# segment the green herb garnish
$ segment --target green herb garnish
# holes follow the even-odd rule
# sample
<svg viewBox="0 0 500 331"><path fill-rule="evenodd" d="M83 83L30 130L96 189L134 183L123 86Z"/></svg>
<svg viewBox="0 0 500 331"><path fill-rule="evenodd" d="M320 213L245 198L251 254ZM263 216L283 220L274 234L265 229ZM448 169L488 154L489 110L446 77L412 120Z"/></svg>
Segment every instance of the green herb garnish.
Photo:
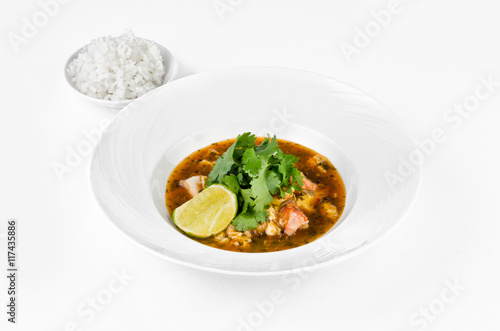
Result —
<svg viewBox="0 0 500 331"><path fill-rule="evenodd" d="M222 184L226 186L238 196L239 214L233 219L232 223L238 231L245 231L249 229L254 229L261 223L265 222L268 215L267 209L273 200L272 195L280 194L282 198L288 193L292 193L292 188L300 192L303 184L301 172L294 165L299 161L296 156L289 154L284 154L278 146L276 136L265 138L259 146L255 144L256 136L248 132L238 135L237 139L224 154L217 159L209 176L207 185Z"/></svg>

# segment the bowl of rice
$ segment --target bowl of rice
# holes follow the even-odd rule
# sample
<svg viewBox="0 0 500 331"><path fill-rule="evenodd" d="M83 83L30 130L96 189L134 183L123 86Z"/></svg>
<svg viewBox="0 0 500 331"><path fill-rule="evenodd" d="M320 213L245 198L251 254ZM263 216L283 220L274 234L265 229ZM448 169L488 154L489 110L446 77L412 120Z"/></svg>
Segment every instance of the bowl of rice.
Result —
<svg viewBox="0 0 500 331"><path fill-rule="evenodd" d="M134 100L152 90L174 79L177 73L177 63L172 53L161 45L152 41L136 37L130 30L118 37L101 37L94 40L89 44L79 49L70 56L65 66L65 77L69 84L79 95L96 104L110 108L121 109Z"/></svg>

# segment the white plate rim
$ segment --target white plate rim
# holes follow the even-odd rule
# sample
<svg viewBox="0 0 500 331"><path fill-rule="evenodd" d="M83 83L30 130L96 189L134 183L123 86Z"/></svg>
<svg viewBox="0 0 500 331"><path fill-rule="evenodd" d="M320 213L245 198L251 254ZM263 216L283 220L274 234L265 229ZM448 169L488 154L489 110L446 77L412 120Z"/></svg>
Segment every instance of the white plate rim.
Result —
<svg viewBox="0 0 500 331"><path fill-rule="evenodd" d="M282 276L304 272L304 267L299 267L286 270L274 271L260 271L256 272L240 271L214 268L187 262L164 255L153 249L142 244L131 234L125 232L106 214L105 207L95 194L95 189L92 184L90 167L92 166L96 153L92 153L90 159L88 177L89 187L92 193L93 198L103 211L106 216L113 226L118 232L137 246L143 249L153 255L170 262L204 272L229 276L255 278L264 278ZM423 180L423 167L417 167L414 176L418 178L417 186L411 201L407 204L401 217L388 228L384 233L362 246L353 249L339 256L329 260L318 263L311 269L316 270L338 263L355 256L363 252L372 247L382 239L387 237L408 215L415 204L420 192ZM380 106L394 117L399 119L396 114L388 109L379 99L374 97L370 94L350 84L325 75L304 70L273 66L245 66L241 67L224 68L195 74L176 80L176 82L183 80L190 79L197 76L243 69L268 69L291 70L317 76L318 78L330 80L344 85L352 89L360 92L380 104ZM133 107L136 102L140 102L141 97L133 101L124 108ZM402 124L401 129L405 131L409 137L413 137L408 129ZM112 118L112 123L120 116L120 112ZM154 90L159 90L168 87L163 85ZM255 253L258 254L270 254L268 253ZM240 253L243 254L253 254L251 253ZM97 144L99 145L101 138Z"/></svg>

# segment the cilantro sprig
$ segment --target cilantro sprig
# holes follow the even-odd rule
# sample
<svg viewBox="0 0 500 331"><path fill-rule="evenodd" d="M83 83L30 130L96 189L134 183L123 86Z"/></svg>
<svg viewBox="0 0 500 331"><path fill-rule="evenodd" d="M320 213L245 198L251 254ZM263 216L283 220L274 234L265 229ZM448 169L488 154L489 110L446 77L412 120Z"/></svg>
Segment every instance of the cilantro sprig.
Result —
<svg viewBox="0 0 500 331"><path fill-rule="evenodd" d="M249 229L254 229L261 223L265 222L268 215L267 209L273 200L273 195L280 194L282 198L288 193L292 193L292 189L300 191L303 184L302 175L295 165L299 160L296 156L284 153L278 146L276 136L265 138L260 144L256 145L256 136L248 132L238 135L236 140L223 155L218 158L208 178L208 185L217 184L225 185L238 196L239 214L233 219L232 223L238 231L245 231Z"/></svg>

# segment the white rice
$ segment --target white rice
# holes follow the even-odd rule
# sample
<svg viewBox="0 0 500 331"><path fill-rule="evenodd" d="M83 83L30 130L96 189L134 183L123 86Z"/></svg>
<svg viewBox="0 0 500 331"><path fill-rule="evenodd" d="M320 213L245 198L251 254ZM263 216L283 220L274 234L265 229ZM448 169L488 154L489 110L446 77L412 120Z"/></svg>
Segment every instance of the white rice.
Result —
<svg viewBox="0 0 500 331"><path fill-rule="evenodd" d="M69 65L67 71L79 91L90 97L107 100L123 100L136 98L161 85L166 69L158 47L152 42L135 37L133 32L129 31L118 37L102 37L92 41Z"/></svg>

